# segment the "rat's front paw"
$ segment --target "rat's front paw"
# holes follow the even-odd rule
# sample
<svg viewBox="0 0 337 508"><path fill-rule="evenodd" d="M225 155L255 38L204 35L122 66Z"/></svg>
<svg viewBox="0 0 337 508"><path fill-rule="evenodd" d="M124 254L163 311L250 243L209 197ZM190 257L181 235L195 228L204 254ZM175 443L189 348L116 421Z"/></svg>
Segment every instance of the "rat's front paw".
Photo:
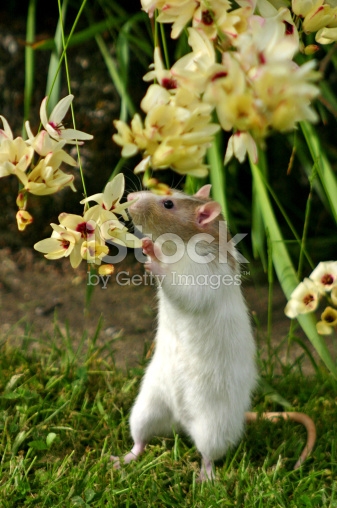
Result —
<svg viewBox="0 0 337 508"><path fill-rule="evenodd" d="M144 265L145 271L151 273L154 275L163 275L165 272L164 265L158 260L158 256L156 254L156 249L159 255L158 248L157 246L157 250L155 244L148 238L142 238L142 245L143 253L147 255L149 259Z"/></svg>
<svg viewBox="0 0 337 508"><path fill-rule="evenodd" d="M143 238L142 241L142 247L143 253L151 258L155 258L156 256L155 257L154 245L151 239L147 238Z"/></svg>

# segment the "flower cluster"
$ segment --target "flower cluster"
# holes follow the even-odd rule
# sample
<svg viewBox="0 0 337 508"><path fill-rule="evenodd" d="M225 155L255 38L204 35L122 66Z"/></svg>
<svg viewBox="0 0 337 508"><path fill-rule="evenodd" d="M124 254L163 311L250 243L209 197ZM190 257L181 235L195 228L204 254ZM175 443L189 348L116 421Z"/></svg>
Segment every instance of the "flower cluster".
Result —
<svg viewBox="0 0 337 508"><path fill-rule="evenodd" d="M73 183L74 176L63 172L60 166L65 163L71 166L76 166L76 161L63 149L66 144L80 144L85 140L90 140L93 136L74 129L67 129L63 126L62 121L68 110L74 95L69 95L58 102L48 118L47 111L47 97L41 102L40 113L41 122L44 128L37 135L33 134L28 121L26 122L27 140L20 137L14 138L12 131L6 119L2 116L3 129L0 129L0 178L14 174L19 179L19 191L17 199L17 203L19 210L17 214L17 221L19 230L24 230L26 226L32 222L33 218L26 209L28 193L39 195L47 195L55 193L68 186L75 191Z"/></svg>
<svg viewBox="0 0 337 508"><path fill-rule="evenodd" d="M321 315L321 319L316 325L318 333L323 334L331 334L335 328L337 331L337 261L331 261L329 262L322 262L318 264L309 277L304 279L295 289L291 295L291 297L285 308L285 314L290 318L294 318L299 315L309 313L316 310L322 297L325 296L328 300L329 304L325 309Z"/></svg>
<svg viewBox="0 0 337 508"><path fill-rule="evenodd" d="M183 1L142 0L143 9L151 16L158 9L157 22L172 23L171 37L177 38L187 23L191 23L188 41L191 51L181 58L169 69L164 68L159 49L155 47L153 68L143 78L147 81L155 80L155 84L150 86L141 104L145 116L144 123L137 113L132 120L130 127L122 121L115 121L117 132L113 137L114 141L122 147L122 156L129 157L139 152L144 156L141 162L136 168L136 172L143 171L149 166L154 169L171 168L179 173L203 176L207 173L207 167L202 160L218 128L231 132L225 156L225 164L234 156L242 163L248 151L252 160L257 160L257 146L263 144L266 137L274 131L285 132L294 129L298 122L305 120L315 122L318 117L310 103L320 94L316 82L320 75L314 70L315 62L311 60L299 66L294 60L302 45L298 30L302 14L283 7L276 9L269 1L239 0L235 9L228 0L187 0ZM217 114L218 124L211 123L213 110ZM303 9L304 0L297 0L297 10ZM306 12L310 1L305 0ZM333 16L331 7L329 15Z"/></svg>
<svg viewBox="0 0 337 508"><path fill-rule="evenodd" d="M312 33L316 33L315 38L318 43L323 44L329 44L337 40L337 6L332 4L334 2L327 2L324 0L292 0L292 10L301 20L303 31L307 34Z"/></svg>
<svg viewBox="0 0 337 508"><path fill-rule="evenodd" d="M144 125L138 113L134 116L130 127L120 120L113 122L119 133L113 135L114 141L123 147L122 156L128 157L134 155L139 151L143 151L143 160L135 169L136 173L144 171L150 166L154 169L158 170L170 167L180 174L189 174L200 177L206 176L208 172L203 160L215 132L219 129L218 125L211 122L212 107L208 104L201 102L199 98L186 89L181 88L173 92L174 88L168 89L158 84L154 84L149 87L146 95L141 103L141 108L146 114Z"/></svg>
<svg viewBox="0 0 337 508"><path fill-rule="evenodd" d="M80 202L85 205L90 201L98 203L86 210L82 216L68 213L61 213L59 217L59 224L51 224L53 231L51 237L37 242L33 247L38 251L43 253L47 259L58 259L64 257L69 257L72 268L77 268L83 259L89 264L99 266L110 251L106 243L111 242L129 247L140 247L140 240L130 233L116 215L120 215L127 220L126 209L133 201L121 204L120 201L124 192L124 176L119 174L107 184L103 192L89 197ZM107 265L102 265L103 270L106 274Z"/></svg>

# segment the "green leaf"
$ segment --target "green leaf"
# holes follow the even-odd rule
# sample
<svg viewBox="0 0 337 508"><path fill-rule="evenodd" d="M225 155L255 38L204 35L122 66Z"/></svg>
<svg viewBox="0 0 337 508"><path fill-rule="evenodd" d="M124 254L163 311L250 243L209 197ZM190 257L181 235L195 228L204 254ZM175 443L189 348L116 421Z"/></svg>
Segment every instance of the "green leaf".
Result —
<svg viewBox="0 0 337 508"><path fill-rule="evenodd" d="M126 121L126 116L125 109L129 115L133 116L136 110L126 88L126 84L123 80L120 75L116 64L110 53L110 52L101 35L97 35L95 38L111 78L117 91L120 96L122 103L120 119Z"/></svg>
<svg viewBox="0 0 337 508"><path fill-rule="evenodd" d="M335 175L332 170L331 166L323 150L318 136L315 132L313 126L307 122L301 122L300 125L305 138L313 160L316 165L318 175L323 187L329 203L331 213L337 223L337 183Z"/></svg>
<svg viewBox="0 0 337 508"><path fill-rule="evenodd" d="M278 404L282 406L287 410L293 410L293 407L289 401L288 401L278 392L264 379L260 378L259 381L259 385L262 395L273 402Z"/></svg>
<svg viewBox="0 0 337 508"><path fill-rule="evenodd" d="M29 117L30 108L34 85L34 72L35 68L34 57L34 53L33 49L30 44L32 43L35 37L35 29L36 7L36 0L30 0L28 10L27 17L26 40L27 44L25 50L25 78L24 101L24 118L26 121ZM25 136L25 133L22 134Z"/></svg>
<svg viewBox="0 0 337 508"><path fill-rule="evenodd" d="M66 12L67 8L67 0L64 0L62 8L62 14L63 20L59 19L55 34L54 41L55 48L51 55L50 60L47 79L46 91L46 95L48 95L48 107L52 110L59 100L60 96L61 82L61 64L60 58L62 51L62 35L63 25L65 21Z"/></svg>
<svg viewBox="0 0 337 508"><path fill-rule="evenodd" d="M29 447L34 449L37 450L44 450L48 449L48 447L46 443L42 440L35 440L28 443L28 445Z"/></svg>
<svg viewBox="0 0 337 508"><path fill-rule="evenodd" d="M254 180L253 179L252 186L252 216L251 239L252 245L253 255L255 259L260 258L265 272L267 269L266 246L266 234L263 220L262 213L259 201L259 197ZM262 151L259 158L260 163L259 167L263 171L264 177L266 174L266 164L265 155Z"/></svg>
<svg viewBox="0 0 337 508"><path fill-rule="evenodd" d="M278 279L288 300L292 292L299 283L298 279L279 227L272 207L270 201L266 186L259 166L250 161L251 169L265 227L269 234L273 263ZM309 339L319 355L332 374L337 378L337 369L324 340L317 332L315 319L312 314L298 316L298 320L303 330Z"/></svg>
<svg viewBox="0 0 337 508"><path fill-rule="evenodd" d="M221 206L224 217L229 221L230 220L228 203L227 203L225 191L226 186L225 173L225 169L223 161L223 155L221 147L221 143L220 132L215 137L210 148L208 149L207 154L207 159L210 166L210 179L212 186L212 195L214 200L218 202Z"/></svg>
<svg viewBox="0 0 337 508"><path fill-rule="evenodd" d="M51 432L49 433L48 434L46 438L46 444L49 449L56 438L57 436L57 434L56 433Z"/></svg>

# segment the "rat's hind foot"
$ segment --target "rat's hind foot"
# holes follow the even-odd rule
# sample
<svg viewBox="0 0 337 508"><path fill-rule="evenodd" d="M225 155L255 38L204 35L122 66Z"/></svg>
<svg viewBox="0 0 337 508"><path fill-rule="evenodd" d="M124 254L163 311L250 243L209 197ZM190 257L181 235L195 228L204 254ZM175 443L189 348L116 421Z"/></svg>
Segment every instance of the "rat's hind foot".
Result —
<svg viewBox="0 0 337 508"><path fill-rule="evenodd" d="M131 451L127 454L126 454L122 460L117 456L110 456L110 459L113 463L113 467L116 469L120 469L122 464L127 464L134 460L136 460L140 454L144 451L145 447L145 443L135 443Z"/></svg>
<svg viewBox="0 0 337 508"><path fill-rule="evenodd" d="M214 472L214 462L204 457L202 458L200 474L198 478L198 482L200 482L200 483L205 481L214 480L215 477Z"/></svg>

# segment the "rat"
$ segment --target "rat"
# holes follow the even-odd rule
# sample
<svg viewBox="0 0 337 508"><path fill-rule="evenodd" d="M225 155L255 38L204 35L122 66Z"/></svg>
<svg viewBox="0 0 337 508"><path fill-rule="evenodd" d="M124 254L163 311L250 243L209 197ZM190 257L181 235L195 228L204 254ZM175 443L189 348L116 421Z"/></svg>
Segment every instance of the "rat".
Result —
<svg viewBox="0 0 337 508"><path fill-rule="evenodd" d="M228 449L236 444L242 436L247 421L255 421L257 413L248 412L258 377L255 358L256 350L249 313L241 290L240 257L222 216L220 204L210 198L211 185L204 185L193 197L172 189L168 195L157 195L150 191L141 191L128 194L128 201L132 201L128 209L134 224L145 236L142 241L143 252L149 257L144 267L161 281L157 285L158 307L158 320L154 352L141 383L140 391L131 410L130 425L134 446L122 461L126 464L138 458L152 437L171 434L173 429L188 435L202 456L199 481L214 479L214 462L222 458ZM288 418L304 423L308 432L307 445L295 467L299 466L310 452L315 442L315 426L309 417L300 413L262 413L262 419ZM121 467L121 459L112 455L115 469Z"/></svg>

